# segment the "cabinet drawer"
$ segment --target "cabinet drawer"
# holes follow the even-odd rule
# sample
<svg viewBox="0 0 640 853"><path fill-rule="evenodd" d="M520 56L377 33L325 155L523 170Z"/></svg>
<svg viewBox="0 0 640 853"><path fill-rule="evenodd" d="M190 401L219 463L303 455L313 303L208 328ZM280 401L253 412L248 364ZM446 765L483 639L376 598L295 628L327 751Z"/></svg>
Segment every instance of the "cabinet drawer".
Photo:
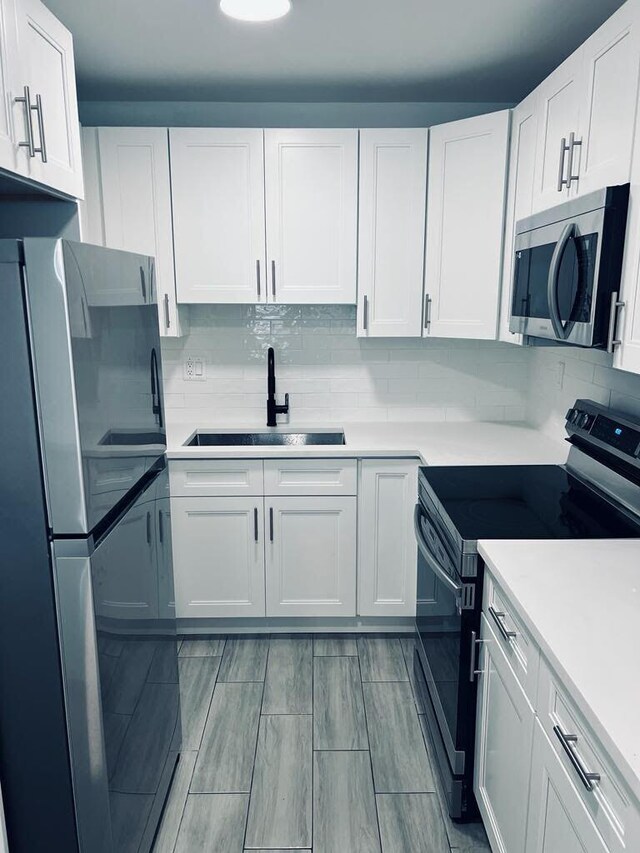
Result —
<svg viewBox="0 0 640 853"><path fill-rule="evenodd" d="M262 496L264 483L262 460L211 460L195 459L193 460L176 460L170 462L170 487L172 496Z"/></svg>
<svg viewBox="0 0 640 853"><path fill-rule="evenodd" d="M535 706L540 655L538 648L514 610L507 597L489 574L485 574L483 602L483 612L494 630L516 676L531 704Z"/></svg>
<svg viewBox="0 0 640 853"><path fill-rule="evenodd" d="M544 660L540 664L539 686L537 704L539 719L562 764L572 781L581 800L605 841L609 851L627 851L631 849L629 837L636 819L624 786L603 748L588 727L578 710ZM584 772L600 774L600 780L589 782L581 778L580 767ZM559 736L563 734L576 737L564 747Z"/></svg>
<svg viewBox="0 0 640 853"><path fill-rule="evenodd" d="M289 460L264 460L264 479L265 495L271 496L300 495L306 496L325 495L340 495L351 496L357 494L357 461L353 459L299 459Z"/></svg>

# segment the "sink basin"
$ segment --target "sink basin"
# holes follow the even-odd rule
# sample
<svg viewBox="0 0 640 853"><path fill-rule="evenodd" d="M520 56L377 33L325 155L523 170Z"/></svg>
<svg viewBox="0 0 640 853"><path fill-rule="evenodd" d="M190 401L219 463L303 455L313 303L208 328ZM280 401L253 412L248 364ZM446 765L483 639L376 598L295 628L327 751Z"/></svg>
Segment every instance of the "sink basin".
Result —
<svg viewBox="0 0 640 853"><path fill-rule="evenodd" d="M305 432L286 432L280 431L272 432L230 433L216 433L200 431L196 431L184 445L189 446L294 446L317 445L345 445L344 433L342 431L332 432L327 431Z"/></svg>
<svg viewBox="0 0 640 853"><path fill-rule="evenodd" d="M125 446L148 445L157 444L166 445L166 435L164 432L148 431L129 431L109 430L98 443L101 445L118 445Z"/></svg>

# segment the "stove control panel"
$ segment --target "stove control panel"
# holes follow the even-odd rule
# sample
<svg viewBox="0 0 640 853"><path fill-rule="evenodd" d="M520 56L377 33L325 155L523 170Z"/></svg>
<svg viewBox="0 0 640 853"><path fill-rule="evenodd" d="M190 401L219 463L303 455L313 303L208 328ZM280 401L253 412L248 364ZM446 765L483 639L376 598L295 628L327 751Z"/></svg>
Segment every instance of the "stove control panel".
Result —
<svg viewBox="0 0 640 853"><path fill-rule="evenodd" d="M610 410L590 400L577 400L573 407L566 414L566 429L570 436L579 436L584 442L610 451L637 464L640 457L640 419Z"/></svg>

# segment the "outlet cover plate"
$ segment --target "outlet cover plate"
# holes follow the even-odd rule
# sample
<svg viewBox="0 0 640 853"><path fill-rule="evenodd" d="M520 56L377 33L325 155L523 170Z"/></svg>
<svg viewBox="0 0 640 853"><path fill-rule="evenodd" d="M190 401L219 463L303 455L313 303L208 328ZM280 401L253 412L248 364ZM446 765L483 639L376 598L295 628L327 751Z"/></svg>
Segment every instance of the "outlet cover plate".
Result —
<svg viewBox="0 0 640 853"><path fill-rule="evenodd" d="M183 377L185 381L206 381L206 363L205 358L201 355L193 354L189 354L184 356L183 369Z"/></svg>

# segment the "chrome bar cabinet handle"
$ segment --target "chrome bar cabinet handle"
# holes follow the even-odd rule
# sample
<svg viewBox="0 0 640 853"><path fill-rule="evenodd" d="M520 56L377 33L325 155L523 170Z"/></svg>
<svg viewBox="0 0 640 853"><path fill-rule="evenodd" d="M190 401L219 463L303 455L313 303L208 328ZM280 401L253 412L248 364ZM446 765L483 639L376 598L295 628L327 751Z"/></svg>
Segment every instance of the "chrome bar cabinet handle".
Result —
<svg viewBox="0 0 640 853"><path fill-rule="evenodd" d="M578 736L564 733L559 725L554 725L553 730L567 756L586 790L590 791L594 790L594 782L600 782L601 778L600 773L589 772L582 763L573 746L571 746L577 742Z"/></svg>
<svg viewBox="0 0 640 853"><path fill-rule="evenodd" d="M274 543L274 518L273 509L274 508L270 507L269 512L270 534L270 541Z"/></svg>
<svg viewBox="0 0 640 853"><path fill-rule="evenodd" d="M147 543L150 547L151 543L151 513L148 511L146 515L146 535Z"/></svg>
<svg viewBox="0 0 640 853"><path fill-rule="evenodd" d="M489 606L488 610L498 628L500 633L505 640L509 642L517 636L517 632L508 630L505 626L503 620L505 616L504 612L496 611L493 606Z"/></svg>
<svg viewBox="0 0 640 853"><path fill-rule="evenodd" d="M614 291L611 295L609 322L607 344L607 353L613 354L616 346L622 345L622 340L616 337L616 333L618 321L618 311L625 306L625 302L619 299L619 293Z"/></svg>
<svg viewBox="0 0 640 853"><path fill-rule="evenodd" d="M573 174L574 158L574 151L576 147L582 147L582 140L576 140L574 131L570 133L568 148L569 148L569 156L567 172L567 179L566 183L567 187L571 186L573 181L579 182L579 174Z"/></svg>
<svg viewBox="0 0 640 853"><path fill-rule="evenodd" d="M256 506L254 509L254 539L256 543L259 541L258 517L258 509Z"/></svg>
<svg viewBox="0 0 640 853"><path fill-rule="evenodd" d="M424 328L428 330L430 326L431 322L431 313L432 299L428 293L426 293L424 303Z"/></svg>
<svg viewBox="0 0 640 853"><path fill-rule="evenodd" d="M21 141L18 143L19 147L26 147L28 150L29 157L34 158L36 152L34 142L32 120L32 108L30 90L30 86L23 86L23 95L15 97L14 100L17 103L23 103L25 107L26 131L27 137L26 141Z"/></svg>
<svg viewBox="0 0 640 853"><path fill-rule="evenodd" d="M35 111L37 115L39 136L40 138L40 146L33 149L35 153L40 153L42 162L47 163L47 153L43 111L41 94L36 94L36 104L30 108Z"/></svg>
<svg viewBox="0 0 640 853"><path fill-rule="evenodd" d="M275 301L276 295L276 265L275 260L272 260L271 265L272 290L272 296Z"/></svg>
<svg viewBox="0 0 640 853"><path fill-rule="evenodd" d="M170 322L169 297L167 293L164 296L164 303L165 325L168 330L171 326Z"/></svg>
<svg viewBox="0 0 640 853"><path fill-rule="evenodd" d="M256 261L256 268L257 290L257 296L259 300L261 296L261 284L260 265L260 261L258 258Z"/></svg>
<svg viewBox="0 0 640 853"><path fill-rule="evenodd" d="M567 152L570 151L570 145L568 145L566 137L562 137L560 145L560 153L559 168L557 186L557 191L562 193L563 186L569 186L569 181L564 176L565 157Z"/></svg>
<svg viewBox="0 0 640 853"><path fill-rule="evenodd" d="M164 530L163 517L163 513L160 508L158 511L158 519L159 541L162 544L164 541Z"/></svg>
<svg viewBox="0 0 640 853"><path fill-rule="evenodd" d="M363 330L368 332L368 296L365 294L363 297Z"/></svg>
<svg viewBox="0 0 640 853"><path fill-rule="evenodd" d="M471 632L470 666L469 680L472 684L475 680L475 676L478 675L484 674L484 670L479 669L475 669L476 657L476 646L488 642L487 640L478 638L475 630Z"/></svg>

